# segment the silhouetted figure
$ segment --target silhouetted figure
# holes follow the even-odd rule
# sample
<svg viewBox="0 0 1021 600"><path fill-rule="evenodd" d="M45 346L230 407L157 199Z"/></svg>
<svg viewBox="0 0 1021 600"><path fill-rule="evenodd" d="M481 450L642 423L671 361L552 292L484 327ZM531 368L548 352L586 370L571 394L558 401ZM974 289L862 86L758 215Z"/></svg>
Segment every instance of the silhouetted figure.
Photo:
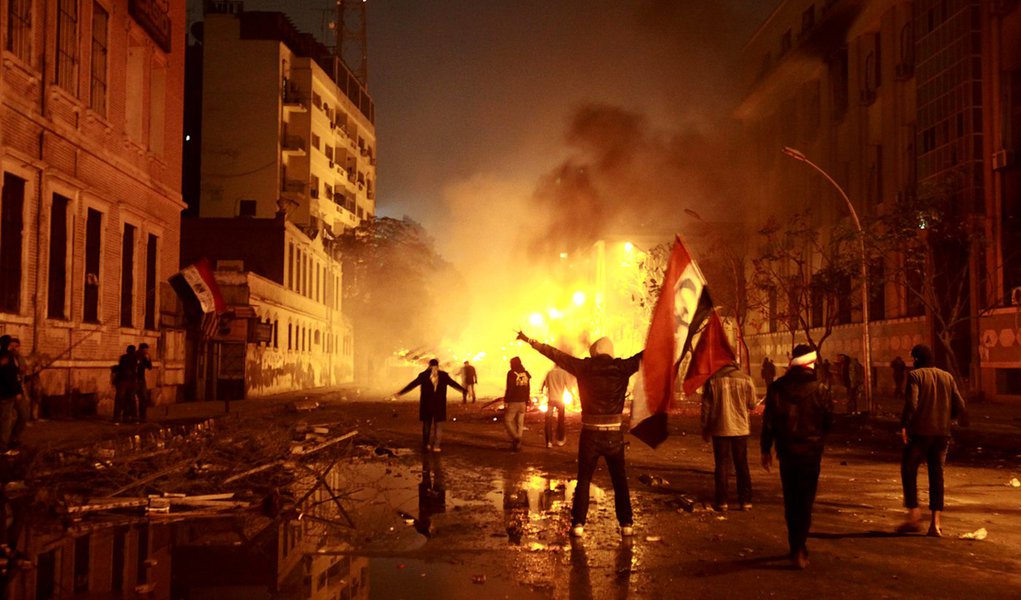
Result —
<svg viewBox="0 0 1021 600"><path fill-rule="evenodd" d="M464 388L451 378L448 373L439 369L439 363L437 359L430 359L429 368L422 372L412 381L396 394L403 395L416 387L420 387L420 398L419 417L423 427L423 439L422 446L425 451L441 452L442 422L446 420L446 402L447 386L451 387L464 393Z"/></svg>
<svg viewBox="0 0 1021 600"><path fill-rule="evenodd" d="M791 560L802 570L808 563L807 538L810 530L812 511L818 483L825 438L831 426L833 410L830 390L817 380L815 372L816 352L803 343L794 348L790 368L767 389L761 436L762 467L769 472L773 462L772 449L775 445L779 462Z"/></svg>
<svg viewBox="0 0 1021 600"><path fill-rule="evenodd" d="M742 510L750 510L752 489L747 457L747 439L750 434L749 413L757 403L754 383L751 376L742 371L734 362L720 370L707 381L703 389L701 415L703 440L712 442L715 465L715 497L714 508L719 511L728 511L727 491L729 474L729 464L732 456L737 481L737 497Z"/></svg>
<svg viewBox="0 0 1021 600"><path fill-rule="evenodd" d="M630 377L638 370L643 352L626 359L613 358L613 343L605 336L590 346L590 358L580 359L547 345L532 340L520 331L518 337L577 378L582 414L582 430L579 442L578 481L572 505L572 536L579 537L583 535L588 509L591 480L599 458L604 457L614 488L615 512L624 538L633 535L633 517L626 474L622 420L621 416Z"/></svg>
<svg viewBox="0 0 1021 600"><path fill-rule="evenodd" d="M414 526L417 531L426 537L430 537L435 529L432 522L433 515L446 512L445 497L445 481L442 468L441 459L437 456L423 453L422 460L422 477L419 486L419 518L414 520Z"/></svg>
<svg viewBox="0 0 1021 600"><path fill-rule="evenodd" d="M114 409L113 418L114 422L119 423L135 419L134 403L137 391L138 357L135 345L129 345L119 359L113 374L115 389Z"/></svg>
<svg viewBox="0 0 1021 600"><path fill-rule="evenodd" d="M899 355L893 359L890 364L894 383L894 391L897 396L901 396L904 392L905 374L906 376L907 367L905 362L902 357Z"/></svg>
<svg viewBox="0 0 1021 600"><path fill-rule="evenodd" d="M776 376L776 367L772 360L767 355L763 360L760 375L767 387L772 384Z"/></svg>
<svg viewBox="0 0 1021 600"><path fill-rule="evenodd" d="M860 413L859 400L863 389L864 381L864 368L857 358L850 358L848 365L848 413L852 414L856 414Z"/></svg>
<svg viewBox="0 0 1021 600"><path fill-rule="evenodd" d="M147 419L147 410L150 400L150 392L147 382L147 372L153 368L149 352L150 352L148 343L142 343L138 346L137 355L137 369L136 386L137 414L140 422L145 422Z"/></svg>
<svg viewBox="0 0 1021 600"><path fill-rule="evenodd" d="M12 337L4 334L0 339L0 450L12 452L18 441L13 437L17 421L17 410L16 405L22 392L17 363L9 348Z"/></svg>
<svg viewBox="0 0 1021 600"><path fill-rule="evenodd" d="M507 374L504 400L505 408L505 426L512 443L512 451L519 451L521 447L524 428L524 421L527 407L530 402L530 385L531 375L524 367L520 357L513 357L510 362L510 369Z"/></svg>
<svg viewBox="0 0 1021 600"><path fill-rule="evenodd" d="M909 510L906 520L897 530L902 533L922 531L917 488L917 469L923 461L927 464L929 485L929 504L931 519L928 535L941 538L941 514L944 508L944 486L943 471L950 438L951 421L957 419L967 425L967 418L965 402L952 375L948 372L934 366L932 351L927 345L916 345L911 352L915 368L908 374L901 431L904 448L902 463L902 480L905 507Z"/></svg>
<svg viewBox="0 0 1021 600"><path fill-rule="evenodd" d="M470 396L472 404L476 402L476 394L475 387L478 381L477 372L475 368L466 359L461 370L461 383L465 391L463 393L463 403L467 403Z"/></svg>

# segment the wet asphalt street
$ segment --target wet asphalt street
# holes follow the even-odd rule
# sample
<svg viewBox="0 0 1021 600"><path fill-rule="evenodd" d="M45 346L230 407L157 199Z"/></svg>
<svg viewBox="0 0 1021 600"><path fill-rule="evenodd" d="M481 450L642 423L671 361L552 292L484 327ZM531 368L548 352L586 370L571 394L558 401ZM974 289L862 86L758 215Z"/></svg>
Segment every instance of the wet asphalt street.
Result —
<svg viewBox="0 0 1021 600"><path fill-rule="evenodd" d="M574 541L567 536L579 424L577 414L569 419L567 446L545 449L541 413L528 413L524 451L512 453L497 410L450 403L442 453L421 453L417 406L409 401L344 404L345 416L357 420L364 441L361 454L338 472L357 526L354 552L370 558L371 598L862 598L947 597L1018 598L1021 593L1021 491L1010 486L1010 479L1021 476L1021 444L1000 443L998 451L960 444L952 448L947 470L947 504L943 539L892 534L902 516L898 445L891 431L842 419L830 441L823 467L810 542L811 564L805 572L793 570L788 562L778 475L760 469L755 435L749 445L754 492L754 509L720 514L706 509L712 494L712 450L700 440L694 416L672 417L672 437L655 452L632 437L628 458L637 532L631 543L623 543L617 531L608 474L602 464L597 472L586 537ZM959 539L959 535L983 528L989 533L981 542ZM925 491L923 468L919 486Z"/></svg>

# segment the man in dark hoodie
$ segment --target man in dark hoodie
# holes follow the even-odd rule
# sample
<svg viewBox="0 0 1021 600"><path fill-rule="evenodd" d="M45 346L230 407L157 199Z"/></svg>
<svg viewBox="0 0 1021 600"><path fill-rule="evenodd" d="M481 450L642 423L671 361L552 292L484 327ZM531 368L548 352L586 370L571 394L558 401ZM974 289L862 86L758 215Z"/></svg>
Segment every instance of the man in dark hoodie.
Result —
<svg viewBox="0 0 1021 600"><path fill-rule="evenodd" d="M763 468L769 472L773 463L772 449L775 444L779 461L791 561L802 570L808 565L807 539L811 523L812 509L817 489L825 437L832 424L833 407L830 390L817 380L815 370L816 352L806 345L800 344L794 348L789 370L767 389L761 436L761 459Z"/></svg>
<svg viewBox="0 0 1021 600"><path fill-rule="evenodd" d="M422 372L412 381L396 394L403 395L416 387L420 387L420 420L423 426L423 441L422 445L424 451L441 452L442 422L446 420L447 387L451 387L463 393L465 389L451 378L448 373L439 369L439 361L435 358L430 360L428 369Z"/></svg>
<svg viewBox="0 0 1021 600"><path fill-rule="evenodd" d="M629 379L639 369L642 351L627 359L613 358L613 344L608 337L599 338L590 348L591 358L580 359L529 338L520 331L518 337L565 370L576 377L582 411L582 430L579 442L578 479L572 506L572 537L583 537L588 508L591 480L600 456L604 457L613 483L616 514L623 538L633 536L633 515L626 475L622 415Z"/></svg>
<svg viewBox="0 0 1021 600"><path fill-rule="evenodd" d="M522 442L525 416L530 399L530 385L531 375L524 367L520 357L513 357L510 362L510 368L507 374L504 400L505 408L505 426L512 443L512 451L520 451Z"/></svg>
<svg viewBox="0 0 1021 600"><path fill-rule="evenodd" d="M933 353L927 345L916 345L911 352L915 368L908 374L901 431L904 448L902 463L902 480L905 506L908 511L907 519L897 530L902 533L921 532L923 528L918 504L917 471L922 462L927 463L931 519L928 536L941 537L941 516L944 506L944 487L943 470L950 438L951 420L959 419L963 426L967 424L966 407L955 380L950 373L934 366Z"/></svg>

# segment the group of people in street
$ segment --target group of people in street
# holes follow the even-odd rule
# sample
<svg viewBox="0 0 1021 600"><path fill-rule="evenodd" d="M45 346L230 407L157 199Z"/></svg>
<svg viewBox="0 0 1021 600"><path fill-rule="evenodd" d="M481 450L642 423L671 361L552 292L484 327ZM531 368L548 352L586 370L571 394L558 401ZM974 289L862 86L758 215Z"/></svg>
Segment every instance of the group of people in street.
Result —
<svg viewBox="0 0 1021 600"><path fill-rule="evenodd" d="M865 376L864 367L856 357L851 357L845 354L838 354L832 362L826 358L818 361L816 367L817 379L832 391L836 389L835 384L839 383L845 390L847 413L852 414L858 414L862 412L859 402L863 389ZM776 365L768 356L763 359L760 375L767 388L771 385L776 378ZM891 363L896 381L898 371L895 365ZM905 367L904 360L898 357L895 361L900 360L900 366ZM896 393L900 396L902 387L898 384ZM902 377L906 368L899 371Z"/></svg>
<svg viewBox="0 0 1021 600"><path fill-rule="evenodd" d="M571 508L571 536L584 537L591 481L599 459L604 458L613 485L615 511L622 537L633 536L633 515L626 473L623 409L630 378L639 370L643 352L625 359L614 357L612 342L604 336L591 345L588 358L578 358L520 333L517 337L556 364L542 383L550 398L546 419L546 447L563 444L563 405L555 402L576 383L582 411L582 428L579 441L577 485ZM760 442L761 466L769 473L778 460L791 562L801 570L808 566L807 546L826 438L835 420L831 387L819 371L817 351L805 344L795 346L786 373L770 381L763 403ZM904 371L901 437L903 448L901 471L906 519L896 530L902 533L926 532L918 503L917 470L922 463L927 464L929 479L930 536L941 537L941 517L944 506L944 468L953 420L966 424L965 403L951 374L934 366L933 353L926 345L916 345L911 352L915 368ZM753 379L734 362L709 377L702 391L701 421L703 440L712 443L715 466L714 510L728 511L728 481L731 462L736 473L738 506L745 511L752 510L752 482L746 454L752 416L758 406ZM423 424L423 449L439 453L442 423L445 419L446 389L467 390L439 368L439 361L432 358L429 367L398 393L421 387L420 418ZM524 416L529 400L531 376L519 357L512 358L506 378L505 425L515 451L521 447ZM561 414L554 433L553 410ZM768 375L767 360L763 365L763 376Z"/></svg>
<svg viewBox="0 0 1021 600"><path fill-rule="evenodd" d="M0 452L11 454L17 453L21 443L21 436L29 422L38 418L39 378L38 372L32 371L20 353L20 339L4 334L0 339Z"/></svg>
<svg viewBox="0 0 1021 600"><path fill-rule="evenodd" d="M767 471L772 470L774 448L779 464L791 561L800 569L808 565L807 543L826 437L833 424L833 399L831 389L817 369L818 354L808 345L800 344L793 349L791 362L786 373L769 384L764 402L760 443L762 467ZM893 370L904 399L900 435L903 446L901 474L906 519L896 530L901 533L919 533L926 531L929 536L942 537L941 517L944 506L944 485L943 472L949 444L952 420L967 424L966 406L952 375L935 366L931 348L917 344L911 351L914 369ZM748 415L756 407L754 386L749 376L733 363L717 372L705 385L701 411L704 440L713 442L716 486L714 509L727 511L727 490L729 462L732 456L737 476L738 500L743 510L751 509L751 484L747 460ZM928 467L930 522L927 531L922 521L917 488L917 471L922 462Z"/></svg>
<svg viewBox="0 0 1021 600"><path fill-rule="evenodd" d="M114 423L143 422L147 421L147 410L151 400L147 379L147 371L151 370L153 366L150 356L150 349L148 343L142 343L137 346L133 345L127 346L125 353L120 356L117 364L111 368L111 377L115 390L113 417Z"/></svg>

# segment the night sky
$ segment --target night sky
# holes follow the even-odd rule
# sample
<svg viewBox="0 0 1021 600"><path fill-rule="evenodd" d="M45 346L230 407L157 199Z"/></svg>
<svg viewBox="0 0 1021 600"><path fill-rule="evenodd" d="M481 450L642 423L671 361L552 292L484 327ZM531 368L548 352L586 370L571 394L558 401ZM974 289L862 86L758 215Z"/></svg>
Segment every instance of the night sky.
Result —
<svg viewBox="0 0 1021 600"><path fill-rule="evenodd" d="M736 82L728 73L728 65L757 26L769 15L772 3L759 1L597 0L516 1L462 0L368 0L369 88L376 102L379 165L378 212L391 216L411 215L434 232L442 250L455 254L464 250L442 233L450 219L463 219L473 203L514 202L509 196L531 196L540 180L578 150L565 144L565 132L578 109L594 103L643 116L649 129L664 135L711 132L732 105ZM246 10L283 10L300 28L321 36L332 0L245 0ZM473 201L456 199L458 194L478 197Z"/></svg>

